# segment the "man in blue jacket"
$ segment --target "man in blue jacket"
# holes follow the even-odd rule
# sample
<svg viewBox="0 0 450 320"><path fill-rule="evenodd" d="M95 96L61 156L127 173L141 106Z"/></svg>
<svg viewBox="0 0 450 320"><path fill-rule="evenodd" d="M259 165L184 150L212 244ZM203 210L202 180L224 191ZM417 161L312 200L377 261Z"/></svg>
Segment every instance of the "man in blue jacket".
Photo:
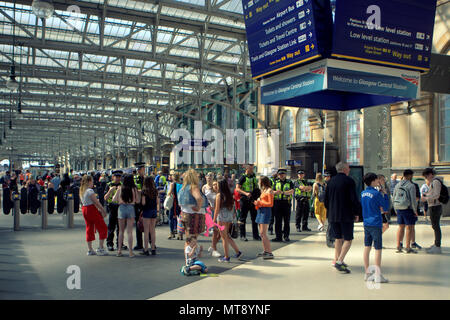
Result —
<svg viewBox="0 0 450 320"><path fill-rule="evenodd" d="M377 175L373 173L367 173L364 177L364 182L367 187L361 194L361 201L365 238L364 260L365 270L365 281L373 281L377 283L387 283L388 281L381 273L382 238L382 231L383 225L382 212L386 212L389 208L389 194L379 191L375 188L380 186L380 182ZM375 248L375 270L369 270L369 258L372 245L373 244Z"/></svg>

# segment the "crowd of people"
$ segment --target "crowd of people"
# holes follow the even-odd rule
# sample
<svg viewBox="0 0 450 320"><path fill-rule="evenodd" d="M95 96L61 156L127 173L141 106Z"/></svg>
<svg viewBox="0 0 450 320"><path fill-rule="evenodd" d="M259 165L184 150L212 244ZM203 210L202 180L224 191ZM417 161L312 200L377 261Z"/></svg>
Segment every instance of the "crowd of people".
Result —
<svg viewBox="0 0 450 320"><path fill-rule="evenodd" d="M3 177L1 182L13 189L17 183L27 187L34 185L44 189L49 188L68 190L74 186L78 188L86 227L87 255L108 255L108 251L117 251L116 256L123 256L123 251L129 250L129 257L134 257L137 250L142 255L156 255L156 235L155 228L161 215L167 215L169 227L168 239L184 240L184 262L181 272L185 276L208 272L207 266L200 260L204 248L198 243L198 236L207 232L211 237L211 243L207 253L224 263L229 263L233 259L242 259L243 255L235 239L239 237L241 241L247 241L246 223L249 212L253 239L261 242L262 251L257 255L265 260L274 258L270 242L289 242L292 202L296 202L295 226L298 232L312 231L307 227L311 211L317 219L319 232L327 232L327 244L334 247L333 267L344 273L352 273L344 260L352 245L354 222L362 221L364 226L364 247L363 260L366 271L365 280L384 283L389 281L381 274L382 235L388 230L392 215L396 215L398 227L396 241L397 253L416 254L422 247L416 242L414 226L418 220L419 208L423 206L425 219L430 219L435 236L435 243L425 252L436 254L441 253L441 239L440 218L442 214L442 205L448 202L448 191L431 167L422 172L426 182L421 188L412 179L415 173L409 169L404 171L400 181L394 173L389 184L383 175L368 172L363 178L366 188L357 196L355 181L349 176L350 166L342 162L325 174L317 173L314 184L305 179L305 171L297 171L298 179L294 181L287 179L287 169L278 169L271 177L263 176L257 178L252 164L245 165L245 173L237 180L235 174L203 174L191 169L183 173L172 172L166 177L161 171L155 176L145 176L145 163L136 163L135 174L125 174L121 170L113 171L111 177L98 173L79 175L71 172L60 179L58 175L48 174L36 180L26 171L23 178L16 173ZM373 246L375 250L375 271L370 269L369 258ZM94 251L95 231L99 233L99 247ZM133 231L136 236L136 244L133 248ZM272 234L275 229L275 237L270 240L268 233ZM109 212L108 225L104 220ZM218 250L221 242L223 254ZM126 233L127 238L126 247L124 239Z"/></svg>

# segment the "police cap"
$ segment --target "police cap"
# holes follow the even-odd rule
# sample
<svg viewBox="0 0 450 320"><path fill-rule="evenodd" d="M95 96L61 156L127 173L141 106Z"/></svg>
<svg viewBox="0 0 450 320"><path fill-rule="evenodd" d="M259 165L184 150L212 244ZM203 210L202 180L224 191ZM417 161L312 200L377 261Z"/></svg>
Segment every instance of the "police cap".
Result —
<svg viewBox="0 0 450 320"><path fill-rule="evenodd" d="M145 167L145 162L136 162L138 163L134 163L134 165L136 168L137 169L141 169L139 168Z"/></svg>
<svg viewBox="0 0 450 320"><path fill-rule="evenodd" d="M119 170L116 170L112 172L112 175L115 176L122 176L123 175L123 171Z"/></svg>
<svg viewBox="0 0 450 320"><path fill-rule="evenodd" d="M299 170L298 169L297 174L303 174L306 173L302 170Z"/></svg>
<svg viewBox="0 0 450 320"><path fill-rule="evenodd" d="M280 174L287 174L287 170L285 169L279 169L277 173Z"/></svg>

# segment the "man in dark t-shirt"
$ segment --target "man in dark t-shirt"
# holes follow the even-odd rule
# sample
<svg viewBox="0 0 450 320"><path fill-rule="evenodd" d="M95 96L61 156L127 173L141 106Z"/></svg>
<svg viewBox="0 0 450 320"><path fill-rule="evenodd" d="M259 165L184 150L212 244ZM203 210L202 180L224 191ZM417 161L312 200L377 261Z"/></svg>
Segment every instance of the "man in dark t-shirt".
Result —
<svg viewBox="0 0 450 320"><path fill-rule="evenodd" d="M356 193L356 185L353 179L348 176L350 172L349 164L340 162L336 165L337 175L331 179L327 186L325 194L325 206L327 210L327 214L332 233L335 238L335 258L334 265L337 270L341 272L350 273L351 271L344 262L345 257L351 246L353 238L354 221L358 221L361 210L361 205Z"/></svg>

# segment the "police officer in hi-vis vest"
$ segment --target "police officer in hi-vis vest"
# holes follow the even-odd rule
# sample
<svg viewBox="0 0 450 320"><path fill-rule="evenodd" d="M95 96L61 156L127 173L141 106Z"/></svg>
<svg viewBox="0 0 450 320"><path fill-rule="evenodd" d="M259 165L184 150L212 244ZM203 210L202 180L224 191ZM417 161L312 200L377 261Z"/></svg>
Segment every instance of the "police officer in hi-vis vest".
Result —
<svg viewBox="0 0 450 320"><path fill-rule="evenodd" d="M275 169L272 173L272 177L270 178L269 179L271 183L271 184L272 189L275 185L275 183L278 179L278 170ZM274 215L272 213L269 225L268 230L271 236L272 235L273 235L274 216Z"/></svg>
<svg viewBox="0 0 450 320"><path fill-rule="evenodd" d="M113 198L116 193L118 188L121 184L121 179L123 172L119 170L112 172L112 181L107 184L106 193L103 199L106 201L109 212L108 234L107 239L107 247L109 251L114 251L114 233L116 230L116 248L118 248L118 235L119 231L118 216L118 212L119 204L112 201ZM127 246L122 246L122 250L127 250Z"/></svg>
<svg viewBox="0 0 450 320"><path fill-rule="evenodd" d="M290 217L291 213L292 197L294 193L294 185L292 181L286 178L287 170L285 169L278 169L278 175L279 179L275 181L275 185L273 186L274 194L274 202L273 211L275 218L275 233L276 237L271 241L276 242L282 242L283 240L287 242L291 240L289 239L290 229ZM282 229L282 223L284 223L284 227Z"/></svg>
<svg viewBox="0 0 450 320"><path fill-rule="evenodd" d="M143 245L142 232L139 230L138 225L139 218L142 211L142 207L139 200L139 203L135 203L135 218L136 240L136 246L132 249L135 250L141 250L143 249ZM137 173L134 177L134 181L138 191L139 195L141 194L141 189L142 191L145 175L145 163L143 162L138 162L134 164L136 168L136 173Z"/></svg>
<svg viewBox="0 0 450 320"><path fill-rule="evenodd" d="M261 240L259 235L258 226L256 222L255 222L257 214L253 201L257 199L253 199L252 194L255 190L259 188L256 176L253 172L254 168L253 164L248 164L246 168L245 174L240 178L236 187L237 192L241 193L240 203L241 209L241 213L239 218L240 228L240 238L244 241L248 241L246 237L246 220L249 210L251 216L252 226L253 240Z"/></svg>
<svg viewBox="0 0 450 320"><path fill-rule="evenodd" d="M296 227L298 232L305 231L312 231L308 227L308 221L310 209L310 202L312 191L312 185L305 180L305 172L302 170L298 170L297 175L298 173L298 179L295 184L295 199L297 200L296 211Z"/></svg>

